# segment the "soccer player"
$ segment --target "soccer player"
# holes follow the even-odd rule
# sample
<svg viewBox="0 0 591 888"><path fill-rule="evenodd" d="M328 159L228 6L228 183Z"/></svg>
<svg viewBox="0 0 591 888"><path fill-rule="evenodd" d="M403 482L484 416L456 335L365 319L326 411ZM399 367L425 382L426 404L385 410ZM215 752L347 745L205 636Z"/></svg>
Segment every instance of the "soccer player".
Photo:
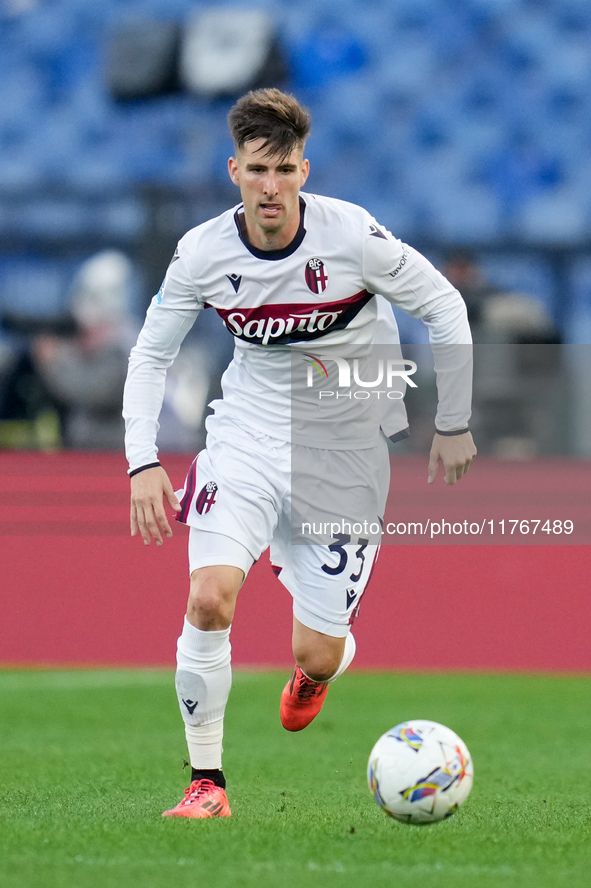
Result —
<svg viewBox="0 0 591 888"><path fill-rule="evenodd" d="M271 88L250 92L236 103L228 117L236 154L228 162L230 179L240 188L241 204L188 232L180 241L131 355L124 399L127 455L131 480L131 534L160 545L172 532L165 510L166 502L189 527L190 590L185 621L178 643L176 685L192 767L191 783L180 803L163 815L196 818L231 816L222 768L223 717L231 686L230 631L237 595L251 566L270 545L273 567L293 598L293 650L296 667L280 698L280 718L287 731L303 730L321 710L329 685L349 666L356 649L350 627L379 548L379 536L357 539L342 533L326 543L293 544L291 537L292 508L304 516L307 508L323 508L333 495L346 512L348 499L356 500L350 514L382 518L389 479L387 436L397 439L408 434L401 401L388 401L389 410L362 410L351 422L351 401L337 399L327 422L319 410L300 410L293 420L292 363L294 357L325 367L330 357L336 365L352 346L366 355L374 343L398 343L391 303L424 320L434 349L471 343L464 303L458 293L424 257L395 238L359 206L302 192L310 166L303 153L310 128L310 116L294 97ZM202 308L214 307L235 339L235 354L222 379L223 398L213 403L214 414L207 419L207 445L190 468L180 500L158 459L156 440L166 372ZM476 453L468 425L470 406L469 365L456 358L436 361L439 401L429 465L431 481L441 460L447 484L455 484L467 471ZM296 492L290 482L294 463L305 478Z"/></svg>

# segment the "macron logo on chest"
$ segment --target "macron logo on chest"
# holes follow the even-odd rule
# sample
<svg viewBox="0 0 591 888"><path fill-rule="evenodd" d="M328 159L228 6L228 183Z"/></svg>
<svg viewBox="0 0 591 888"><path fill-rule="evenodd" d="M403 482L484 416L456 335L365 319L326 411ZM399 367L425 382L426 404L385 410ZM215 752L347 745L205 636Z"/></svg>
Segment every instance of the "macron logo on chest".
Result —
<svg viewBox="0 0 591 888"><path fill-rule="evenodd" d="M234 273L232 274L227 274L226 276L232 285L235 293L238 293L242 278L242 276Z"/></svg>

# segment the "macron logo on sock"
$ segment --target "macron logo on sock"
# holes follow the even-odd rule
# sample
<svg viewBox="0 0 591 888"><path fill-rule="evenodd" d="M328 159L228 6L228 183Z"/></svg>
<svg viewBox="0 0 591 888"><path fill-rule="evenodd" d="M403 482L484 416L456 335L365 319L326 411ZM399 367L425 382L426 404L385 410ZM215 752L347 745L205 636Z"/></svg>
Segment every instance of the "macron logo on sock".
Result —
<svg viewBox="0 0 591 888"><path fill-rule="evenodd" d="M198 701L187 700L183 699L182 701L183 703L186 707L190 715L193 715L194 711L198 705Z"/></svg>

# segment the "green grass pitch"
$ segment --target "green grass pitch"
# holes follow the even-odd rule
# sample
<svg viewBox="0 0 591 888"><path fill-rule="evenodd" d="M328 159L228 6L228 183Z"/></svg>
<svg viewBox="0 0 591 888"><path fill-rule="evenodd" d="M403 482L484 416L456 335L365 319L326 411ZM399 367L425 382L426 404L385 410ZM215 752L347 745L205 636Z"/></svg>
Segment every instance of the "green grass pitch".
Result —
<svg viewBox="0 0 591 888"><path fill-rule="evenodd" d="M217 888L371 886L459 888L551 888L588 885L591 868L591 682L586 677L449 674L348 673L331 687L323 712L306 731L292 735L280 728L278 699L287 675L276 672L236 671L226 724L225 765L233 814L229 820L193 821L161 819L161 811L179 800L186 782L184 737L170 673L159 671L101 671L0 672L0 885L7 888L170 888L178 884ZM474 789L463 809L447 822L422 828L395 823L377 808L366 786L365 769L370 749L379 735L400 721L415 717L440 721L456 730L469 745L475 764Z"/></svg>

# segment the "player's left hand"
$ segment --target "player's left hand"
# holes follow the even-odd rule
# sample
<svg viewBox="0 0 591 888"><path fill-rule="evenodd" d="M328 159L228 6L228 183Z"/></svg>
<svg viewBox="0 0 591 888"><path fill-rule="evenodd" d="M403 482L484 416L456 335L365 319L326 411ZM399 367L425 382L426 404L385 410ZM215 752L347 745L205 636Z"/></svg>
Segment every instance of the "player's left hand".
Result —
<svg viewBox="0 0 591 888"><path fill-rule="evenodd" d="M435 433L430 453L428 472L428 482L432 483L436 478L439 462L442 462L445 472L445 483L452 485L461 479L469 469L477 453L471 433L467 430L464 434L452 436L445 436Z"/></svg>

